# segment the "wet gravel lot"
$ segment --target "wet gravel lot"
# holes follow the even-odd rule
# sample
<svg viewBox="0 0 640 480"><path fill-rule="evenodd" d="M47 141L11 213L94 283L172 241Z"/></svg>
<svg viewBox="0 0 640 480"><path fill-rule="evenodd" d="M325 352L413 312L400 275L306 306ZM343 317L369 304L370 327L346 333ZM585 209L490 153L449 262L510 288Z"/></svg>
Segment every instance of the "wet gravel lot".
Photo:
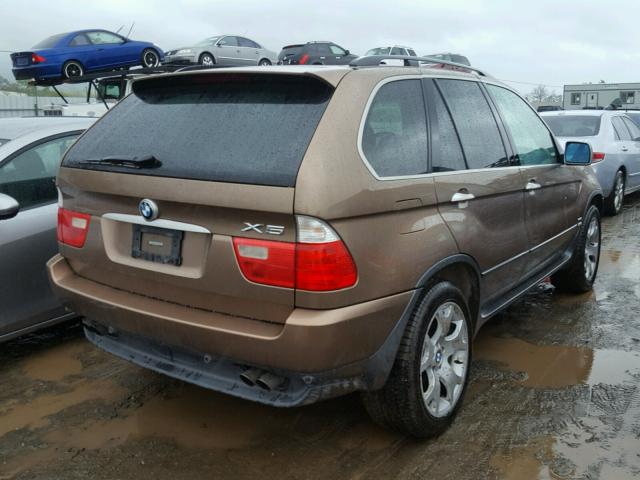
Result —
<svg viewBox="0 0 640 480"><path fill-rule="evenodd" d="M438 439L420 442L380 429L369 420L356 395L302 408L283 410L262 406L194 387L139 368L101 352L84 340L78 324L65 325L0 345L0 479L134 479L267 478L290 479L340 478L493 479L632 479L640 475L640 194L628 197L623 215L604 220L603 253L594 293L578 296L561 295L543 287L489 322L477 338L469 392L454 426Z"/></svg>

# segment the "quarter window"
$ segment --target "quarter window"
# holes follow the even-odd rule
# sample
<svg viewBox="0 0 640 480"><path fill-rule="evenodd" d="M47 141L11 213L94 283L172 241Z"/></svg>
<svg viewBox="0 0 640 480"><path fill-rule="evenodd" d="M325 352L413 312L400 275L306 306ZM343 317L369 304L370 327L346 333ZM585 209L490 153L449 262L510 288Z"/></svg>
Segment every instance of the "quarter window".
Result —
<svg viewBox="0 0 640 480"><path fill-rule="evenodd" d="M581 100L581 93L571 93L570 101L571 105L579 105L582 103Z"/></svg>
<svg viewBox="0 0 640 480"><path fill-rule="evenodd" d="M57 192L55 186L55 179L63 154L76 138L75 135L56 139L36 146L24 151L0 167L0 192L15 198L20 204L22 209L53 202L57 199Z"/></svg>
<svg viewBox="0 0 640 480"><path fill-rule="evenodd" d="M472 169L488 168L508 165L508 160L495 118L488 103L477 82L460 80L438 80L437 83L441 89L459 134L464 154L466 158L468 167Z"/></svg>
<svg viewBox="0 0 640 480"><path fill-rule="evenodd" d="M631 104L635 103L635 92L633 91L624 91L620 92L620 99L623 104Z"/></svg>
<svg viewBox="0 0 640 480"><path fill-rule="evenodd" d="M551 135L544 123L532 109L522 99L512 92L504 88L491 85L486 86L495 101L511 134L516 152L520 165L539 165L554 164L558 162L558 155Z"/></svg>
<svg viewBox="0 0 640 480"><path fill-rule="evenodd" d="M423 174L427 173L427 128L422 89L420 80L399 80L383 85L376 95L371 105L365 122L362 140L362 149L367 160L378 176L387 177Z"/></svg>

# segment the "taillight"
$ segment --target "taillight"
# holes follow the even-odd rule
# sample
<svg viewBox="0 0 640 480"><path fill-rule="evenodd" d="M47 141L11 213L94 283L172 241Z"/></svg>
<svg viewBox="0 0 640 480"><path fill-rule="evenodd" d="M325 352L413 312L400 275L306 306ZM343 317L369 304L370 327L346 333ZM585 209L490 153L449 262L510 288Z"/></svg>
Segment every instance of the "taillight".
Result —
<svg viewBox="0 0 640 480"><path fill-rule="evenodd" d="M90 215L76 212L59 207L58 212L57 237L59 242L75 247L80 248L84 246L89 228L90 220Z"/></svg>
<svg viewBox="0 0 640 480"><path fill-rule="evenodd" d="M295 274L295 244L288 242L267 241L245 238L234 238L234 247L240 268L245 277L252 282L288 288L294 288Z"/></svg>
<svg viewBox="0 0 640 480"><path fill-rule="evenodd" d="M327 291L344 289L354 285L357 280L357 271L354 261L344 243L326 223L311 217L297 216L297 243L260 240L244 238L234 238L234 248L242 273L247 279L256 283L310 291Z"/></svg>
<svg viewBox="0 0 640 480"><path fill-rule="evenodd" d="M309 55L307 54L303 54L299 61L299 64L303 65L304 64L309 60Z"/></svg>
<svg viewBox="0 0 640 480"><path fill-rule="evenodd" d="M35 64L42 63L46 61L47 60L43 57L35 53L33 53L32 56L32 63Z"/></svg>
<svg viewBox="0 0 640 480"><path fill-rule="evenodd" d="M592 155L592 163L597 163L603 161L605 158L605 153L599 152L593 152Z"/></svg>

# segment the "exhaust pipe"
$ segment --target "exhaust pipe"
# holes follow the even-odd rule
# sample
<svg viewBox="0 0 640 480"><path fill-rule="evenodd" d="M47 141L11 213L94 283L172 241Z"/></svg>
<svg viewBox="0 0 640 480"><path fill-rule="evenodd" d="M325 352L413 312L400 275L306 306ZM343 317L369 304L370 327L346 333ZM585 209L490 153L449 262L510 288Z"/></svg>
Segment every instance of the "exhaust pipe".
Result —
<svg viewBox="0 0 640 480"><path fill-rule="evenodd" d="M269 372L266 372L258 378L255 382L256 385L263 389L267 391L277 390L284 382L284 378Z"/></svg>
<svg viewBox="0 0 640 480"><path fill-rule="evenodd" d="M255 385L258 378L262 375L263 371L255 368L249 368L239 375L239 378L247 385L251 387Z"/></svg>

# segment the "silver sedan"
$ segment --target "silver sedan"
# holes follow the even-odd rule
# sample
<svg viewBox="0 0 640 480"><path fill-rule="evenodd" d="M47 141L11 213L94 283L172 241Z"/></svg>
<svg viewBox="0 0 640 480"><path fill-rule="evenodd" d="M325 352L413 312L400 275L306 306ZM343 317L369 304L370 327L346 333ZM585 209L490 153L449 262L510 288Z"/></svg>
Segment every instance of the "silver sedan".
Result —
<svg viewBox="0 0 640 480"><path fill-rule="evenodd" d="M608 214L617 215L622 209L624 196L640 189L640 129L624 112L596 110L576 110L568 111L543 112L541 115L563 146L568 141L578 141L590 143L593 152L592 167L599 181L605 196L605 208Z"/></svg>
<svg viewBox="0 0 640 480"><path fill-rule="evenodd" d="M58 250L56 238L57 212L57 193L55 178L63 154L79 135L93 123L96 119L82 118L41 118L0 119L0 341L4 341L42 327L70 318L72 314L66 310L54 296L49 286L45 264Z"/></svg>
<svg viewBox="0 0 640 480"><path fill-rule="evenodd" d="M258 65L265 66L277 63L277 54L265 48L256 42L244 37L233 35L224 35L207 38L192 46L183 47L165 52L164 64L185 65L191 65L198 64L206 66L254 66Z"/></svg>

